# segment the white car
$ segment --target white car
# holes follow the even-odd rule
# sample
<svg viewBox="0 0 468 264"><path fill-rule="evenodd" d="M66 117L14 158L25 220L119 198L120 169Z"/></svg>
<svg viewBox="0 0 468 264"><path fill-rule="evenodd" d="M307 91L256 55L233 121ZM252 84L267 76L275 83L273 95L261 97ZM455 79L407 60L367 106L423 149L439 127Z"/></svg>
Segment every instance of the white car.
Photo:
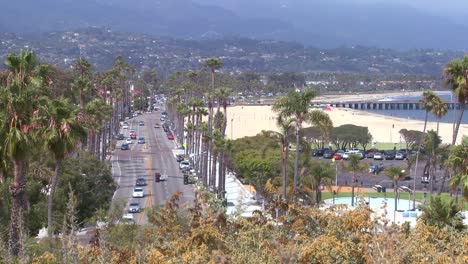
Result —
<svg viewBox="0 0 468 264"><path fill-rule="evenodd" d="M131 138L127 138L125 142L127 144L132 144L133 143Z"/></svg>
<svg viewBox="0 0 468 264"><path fill-rule="evenodd" d="M190 162L188 160L184 160L180 162L179 167L181 170L186 168L190 168Z"/></svg>
<svg viewBox="0 0 468 264"><path fill-rule="evenodd" d="M122 128L124 129L128 129L129 127L129 125L127 124L123 124Z"/></svg>
<svg viewBox="0 0 468 264"><path fill-rule="evenodd" d="M142 198L144 197L144 193L143 188L139 187L135 187L133 191L132 197L135 198Z"/></svg>

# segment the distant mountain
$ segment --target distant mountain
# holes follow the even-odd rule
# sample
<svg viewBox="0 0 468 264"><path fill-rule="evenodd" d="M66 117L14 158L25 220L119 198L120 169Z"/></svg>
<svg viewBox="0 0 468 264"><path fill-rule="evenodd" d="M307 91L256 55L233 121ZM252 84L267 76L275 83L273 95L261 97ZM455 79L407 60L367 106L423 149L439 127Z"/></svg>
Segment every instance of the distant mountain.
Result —
<svg viewBox="0 0 468 264"><path fill-rule="evenodd" d="M413 48L465 49L468 42L468 27L454 22L449 19L434 16L421 10L399 4L353 3L342 0L189 0L42 0L3 1L0 11L0 31L29 32L65 30L94 26L109 27L118 31L147 33L156 35L198 39L204 37L242 36L263 39L274 39L296 41L310 46L331 47L361 45L404 49Z"/></svg>

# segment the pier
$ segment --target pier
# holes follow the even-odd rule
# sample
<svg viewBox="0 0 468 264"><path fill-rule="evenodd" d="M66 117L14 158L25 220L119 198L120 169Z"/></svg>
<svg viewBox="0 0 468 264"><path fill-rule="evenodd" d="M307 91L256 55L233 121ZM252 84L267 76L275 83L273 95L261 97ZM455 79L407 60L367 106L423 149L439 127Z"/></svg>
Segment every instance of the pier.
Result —
<svg viewBox="0 0 468 264"><path fill-rule="evenodd" d="M358 101L336 102L318 102L316 101L312 104L316 106L319 105L325 105L338 108L347 108L361 110L423 110L418 102L402 101ZM448 109L451 110L455 109L459 110L461 106L459 103L446 103ZM468 109L468 106L465 106L465 109Z"/></svg>

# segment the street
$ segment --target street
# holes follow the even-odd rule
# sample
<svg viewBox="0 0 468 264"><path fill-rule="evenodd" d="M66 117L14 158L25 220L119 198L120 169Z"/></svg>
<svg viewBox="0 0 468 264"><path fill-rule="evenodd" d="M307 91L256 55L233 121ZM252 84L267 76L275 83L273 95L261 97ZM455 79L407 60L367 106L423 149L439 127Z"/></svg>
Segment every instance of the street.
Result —
<svg viewBox="0 0 468 264"><path fill-rule="evenodd" d="M194 196L191 185L184 185L182 176L173 152L175 148L174 140L168 140L166 134L162 128L153 128L156 123L161 124L160 118L162 110L149 113L145 113L136 117L127 120L129 128L120 130L127 139L132 129L137 133L137 139L141 137L145 137L145 144L137 144L137 140L132 140L129 150L121 150L120 147L125 140L121 140L117 141L116 149L113 154L112 161L112 170L114 179L119 186L114 195L113 202L122 201L126 202L125 214L128 212L128 205L134 202L138 202L143 210L141 213L134 213L133 218L137 225L144 225L147 221L144 209L156 206L162 206L177 192L181 192L179 203L180 205L193 202ZM137 178L146 178L146 186L143 186L144 192L144 198L133 198L132 194L135 184ZM154 174L158 172L165 177L167 174L167 179L159 182L155 182ZM140 126L138 121L143 121L144 125Z"/></svg>

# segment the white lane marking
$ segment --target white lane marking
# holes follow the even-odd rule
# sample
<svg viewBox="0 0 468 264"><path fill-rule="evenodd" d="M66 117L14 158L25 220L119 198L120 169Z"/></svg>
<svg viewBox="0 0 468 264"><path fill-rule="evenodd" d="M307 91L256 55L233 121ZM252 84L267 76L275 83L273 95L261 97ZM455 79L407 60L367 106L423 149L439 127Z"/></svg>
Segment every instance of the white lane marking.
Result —
<svg viewBox="0 0 468 264"><path fill-rule="evenodd" d="M115 170L115 167L116 167L117 167L119 172L118 175L118 180L117 182L119 187L116 189L113 195L113 196L112 200L113 198L114 200L115 196L120 188L120 184L121 178L122 177L120 165L119 159L120 158L116 155L112 157L115 157L116 159L117 160L113 160L113 164L112 169ZM117 166L114 166L115 163L116 165ZM114 178L116 178L115 176ZM114 176L114 173L113 174Z"/></svg>

